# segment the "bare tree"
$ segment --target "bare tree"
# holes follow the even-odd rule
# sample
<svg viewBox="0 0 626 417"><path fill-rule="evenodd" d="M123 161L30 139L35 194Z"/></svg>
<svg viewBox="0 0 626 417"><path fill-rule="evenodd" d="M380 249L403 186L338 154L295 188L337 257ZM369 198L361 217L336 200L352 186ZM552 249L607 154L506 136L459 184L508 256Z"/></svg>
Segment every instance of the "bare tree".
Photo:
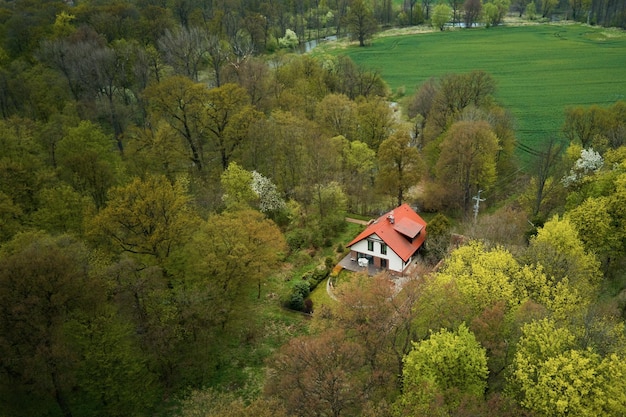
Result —
<svg viewBox="0 0 626 417"><path fill-rule="evenodd" d="M190 78L194 81L198 81L198 77L201 66L207 62L209 49L209 42L207 34L204 30L195 27L190 29L184 27L176 31L166 30L165 35L160 38L157 45L163 54L164 60L172 66L177 74L184 75Z"/></svg>

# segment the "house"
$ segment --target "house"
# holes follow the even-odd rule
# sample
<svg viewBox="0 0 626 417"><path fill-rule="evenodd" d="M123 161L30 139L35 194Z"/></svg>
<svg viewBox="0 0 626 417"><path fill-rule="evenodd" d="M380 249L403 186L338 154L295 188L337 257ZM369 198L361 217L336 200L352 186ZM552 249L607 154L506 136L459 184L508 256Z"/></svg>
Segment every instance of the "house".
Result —
<svg viewBox="0 0 626 417"><path fill-rule="evenodd" d="M353 262L357 262L358 266L372 265L377 268L384 269L397 273L402 273L412 261L416 253L424 244L426 236L426 223L408 204L404 204L370 222L364 231L357 236L347 245L351 249L350 257Z"/></svg>

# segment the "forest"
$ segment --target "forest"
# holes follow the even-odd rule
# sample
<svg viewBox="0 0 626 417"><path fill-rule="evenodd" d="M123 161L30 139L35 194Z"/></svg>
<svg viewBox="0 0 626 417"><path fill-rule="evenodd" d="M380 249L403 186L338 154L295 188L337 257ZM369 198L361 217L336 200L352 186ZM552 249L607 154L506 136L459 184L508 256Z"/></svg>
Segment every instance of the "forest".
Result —
<svg viewBox="0 0 626 417"><path fill-rule="evenodd" d="M349 35L357 48L382 27L429 23L430 1L236 2L197 0L73 1L13 0L0 3L0 415L7 416L405 416L621 416L626 412L626 102L564 108L565 123L534 152L531 170L518 167L515 120L495 99L497 84L491 75L480 70L431 78L397 104L381 75L341 55L316 57L297 50L305 40ZM428 239L417 274L396 293L387 274L371 277L333 269L359 229L345 217L371 219L407 201L428 220ZM594 1L551 5L574 19L623 27L624 4ZM313 301L312 291L330 275L337 301ZM479 191L490 197L475 210Z"/></svg>

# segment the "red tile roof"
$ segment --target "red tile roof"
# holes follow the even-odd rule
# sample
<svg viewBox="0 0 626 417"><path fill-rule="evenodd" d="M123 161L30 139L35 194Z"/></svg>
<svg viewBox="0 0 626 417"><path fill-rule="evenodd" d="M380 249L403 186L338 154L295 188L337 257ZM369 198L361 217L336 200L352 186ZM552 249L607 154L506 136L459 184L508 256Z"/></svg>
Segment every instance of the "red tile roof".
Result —
<svg viewBox="0 0 626 417"><path fill-rule="evenodd" d="M376 235L405 262L419 249L424 242L426 237L426 223L408 204L404 204L381 216L373 222L361 233L347 245L348 247L372 235Z"/></svg>

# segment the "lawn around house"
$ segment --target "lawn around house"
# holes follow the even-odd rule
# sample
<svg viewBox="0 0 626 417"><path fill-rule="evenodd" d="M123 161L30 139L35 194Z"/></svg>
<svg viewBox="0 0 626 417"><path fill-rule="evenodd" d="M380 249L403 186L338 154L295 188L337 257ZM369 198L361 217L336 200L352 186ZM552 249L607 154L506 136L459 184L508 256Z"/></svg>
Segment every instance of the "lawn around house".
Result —
<svg viewBox="0 0 626 417"><path fill-rule="evenodd" d="M497 83L496 100L515 116L517 137L522 146L518 150L523 163L529 160L525 147L537 149L541 141L550 136L559 135L564 121L564 111L568 107L597 104L605 106L626 98L626 31L594 27L580 24L543 24L524 26L505 26L486 29L457 30L396 36L382 36L373 40L370 46L363 48L351 45L343 49L322 46L316 53L323 53L325 49L335 55L347 54L359 65L378 70L394 92L404 87L407 96L412 95L420 84L431 77L438 77L448 73L463 73L475 70L484 70L493 76Z"/></svg>

